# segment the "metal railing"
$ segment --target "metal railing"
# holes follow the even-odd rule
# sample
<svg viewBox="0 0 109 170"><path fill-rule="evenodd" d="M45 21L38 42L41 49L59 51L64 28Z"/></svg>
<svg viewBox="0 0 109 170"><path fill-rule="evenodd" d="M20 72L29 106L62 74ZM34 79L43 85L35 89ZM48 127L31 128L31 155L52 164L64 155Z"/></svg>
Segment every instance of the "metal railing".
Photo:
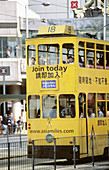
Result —
<svg viewBox="0 0 109 170"><path fill-rule="evenodd" d="M47 144L45 139L35 140L31 141L30 145L28 146L29 141L19 141L14 142L0 143L0 169L7 170L15 169L32 170L37 169L52 170L52 169L56 170L57 166L57 162L61 159L64 161L65 159L69 160L69 155L71 156L70 159L73 159L72 164L76 169L76 163L78 155L77 153L79 149L79 154L85 154L87 153L91 158L92 156L92 166L96 165L95 164L95 155L94 151L97 150L102 150L101 147L104 151L103 144L107 147L106 148L107 160L109 160L109 134L107 135L102 135L80 136L76 136L61 138L54 138L53 142ZM88 145L89 151L84 149L86 147L81 148L77 148L77 144L80 140L81 146L85 146L87 143L84 142L88 140ZM66 145L69 140L70 148ZM61 149L57 146L61 145ZM66 152L67 149L68 155ZM46 143L46 147L44 147L45 145ZM82 144L83 141L83 145Z"/></svg>

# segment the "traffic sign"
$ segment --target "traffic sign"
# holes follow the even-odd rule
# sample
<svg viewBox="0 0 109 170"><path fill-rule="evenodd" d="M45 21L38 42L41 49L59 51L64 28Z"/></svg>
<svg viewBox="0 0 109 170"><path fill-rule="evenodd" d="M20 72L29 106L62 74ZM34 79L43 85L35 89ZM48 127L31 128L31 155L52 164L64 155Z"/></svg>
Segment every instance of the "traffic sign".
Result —
<svg viewBox="0 0 109 170"><path fill-rule="evenodd" d="M0 67L0 76L6 75L10 75L10 67L8 66L2 66L4 67Z"/></svg>

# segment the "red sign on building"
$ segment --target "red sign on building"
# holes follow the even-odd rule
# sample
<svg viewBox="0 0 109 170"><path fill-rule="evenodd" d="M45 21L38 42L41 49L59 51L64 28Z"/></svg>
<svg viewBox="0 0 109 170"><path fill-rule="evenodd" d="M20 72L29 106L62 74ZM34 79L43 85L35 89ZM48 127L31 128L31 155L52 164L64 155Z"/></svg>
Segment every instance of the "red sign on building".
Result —
<svg viewBox="0 0 109 170"><path fill-rule="evenodd" d="M2 74L6 74L7 73L7 69L3 68L1 69L0 70L1 75Z"/></svg>
<svg viewBox="0 0 109 170"><path fill-rule="evenodd" d="M10 67L6 66L2 66L4 67L0 67L0 76L5 75L10 75Z"/></svg>
<svg viewBox="0 0 109 170"><path fill-rule="evenodd" d="M78 8L78 1L71 1L71 8Z"/></svg>

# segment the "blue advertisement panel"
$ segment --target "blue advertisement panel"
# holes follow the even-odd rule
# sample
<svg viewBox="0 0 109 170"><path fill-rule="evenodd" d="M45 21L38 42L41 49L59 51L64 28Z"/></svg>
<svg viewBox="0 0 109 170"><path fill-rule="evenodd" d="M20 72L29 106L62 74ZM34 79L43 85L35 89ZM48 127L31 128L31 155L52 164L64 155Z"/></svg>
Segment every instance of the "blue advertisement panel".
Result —
<svg viewBox="0 0 109 170"><path fill-rule="evenodd" d="M51 88L56 88L56 80L53 80L49 81L43 81L41 82L41 86L43 89L48 88L46 89Z"/></svg>

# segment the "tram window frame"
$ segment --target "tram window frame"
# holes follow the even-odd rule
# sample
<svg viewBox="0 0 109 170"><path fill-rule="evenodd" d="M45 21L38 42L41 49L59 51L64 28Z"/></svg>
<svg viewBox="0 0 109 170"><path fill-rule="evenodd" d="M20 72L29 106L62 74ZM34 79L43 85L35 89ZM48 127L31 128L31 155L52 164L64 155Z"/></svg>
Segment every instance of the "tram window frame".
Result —
<svg viewBox="0 0 109 170"><path fill-rule="evenodd" d="M29 66L33 66L36 65L36 48L34 44L30 44L32 45L28 45L27 48L27 63Z"/></svg>
<svg viewBox="0 0 109 170"><path fill-rule="evenodd" d="M109 117L109 93L107 93L107 117Z"/></svg>
<svg viewBox="0 0 109 170"><path fill-rule="evenodd" d="M96 93L88 93L87 98L87 102L88 116L89 118L93 118L96 117Z"/></svg>
<svg viewBox="0 0 109 170"><path fill-rule="evenodd" d="M40 96L38 95L29 95L28 98L28 115L29 119L35 119L40 118Z"/></svg>
<svg viewBox="0 0 109 170"><path fill-rule="evenodd" d="M57 96L55 95L50 95L52 94L48 95L43 95L42 98L42 117L45 118L49 118L47 117L53 118L57 118Z"/></svg>
<svg viewBox="0 0 109 170"><path fill-rule="evenodd" d="M98 107L100 107L101 111L102 113L103 111L103 116L101 117L106 117L106 104L107 106L106 99L106 94L104 93L97 93L97 110L98 112ZM97 115L98 117L100 116L98 115ZM98 114L98 113L97 112L97 114Z"/></svg>
<svg viewBox="0 0 109 170"><path fill-rule="evenodd" d="M79 107L79 118L86 118L86 94L84 93L79 93L78 97Z"/></svg>
<svg viewBox="0 0 109 170"><path fill-rule="evenodd" d="M109 51L109 45L106 45L106 51Z"/></svg>
<svg viewBox="0 0 109 170"><path fill-rule="evenodd" d="M104 48L105 50L105 45L104 44L96 43L96 68L99 69L105 69L105 53Z"/></svg>
<svg viewBox="0 0 109 170"><path fill-rule="evenodd" d="M78 46L79 47L85 47L85 42L83 41L79 41Z"/></svg>
<svg viewBox="0 0 109 170"><path fill-rule="evenodd" d="M104 50L104 44L98 44L97 42L96 47L97 51L99 49L100 50Z"/></svg>
<svg viewBox="0 0 109 170"><path fill-rule="evenodd" d="M87 68L95 68L95 51L93 50L88 49L86 50L87 56Z"/></svg>
<svg viewBox="0 0 109 170"><path fill-rule="evenodd" d="M95 47L95 43L87 42L86 43L86 48L89 48L94 49Z"/></svg>
<svg viewBox="0 0 109 170"><path fill-rule="evenodd" d="M38 47L38 64L41 65L56 65L60 63L60 45L58 44L39 44ZM54 58L57 60L53 60L53 54L56 56ZM56 48L54 51L51 49ZM40 47L43 47L41 50Z"/></svg>
<svg viewBox="0 0 109 170"><path fill-rule="evenodd" d="M105 65L104 58L104 51L96 51L96 68L99 69L104 69L105 68L104 65Z"/></svg>
<svg viewBox="0 0 109 170"><path fill-rule="evenodd" d="M109 51L107 52L106 53L106 69L109 70Z"/></svg>
<svg viewBox="0 0 109 170"><path fill-rule="evenodd" d="M105 93L97 93L97 100L103 100L101 101L105 100Z"/></svg>
<svg viewBox="0 0 109 170"><path fill-rule="evenodd" d="M85 49L80 49L80 47L78 51L79 59L79 66L81 67L85 67Z"/></svg>
<svg viewBox="0 0 109 170"><path fill-rule="evenodd" d="M75 60L74 56L75 52L74 50L75 50L74 44L72 43L66 43L62 44L62 60L63 64L74 64ZM72 45L73 45L73 46L72 47Z"/></svg>
<svg viewBox="0 0 109 170"><path fill-rule="evenodd" d="M62 118L70 118L68 119L75 118L76 117L76 113L75 104L76 101L75 96L74 94L60 94L59 97L59 117Z"/></svg>

